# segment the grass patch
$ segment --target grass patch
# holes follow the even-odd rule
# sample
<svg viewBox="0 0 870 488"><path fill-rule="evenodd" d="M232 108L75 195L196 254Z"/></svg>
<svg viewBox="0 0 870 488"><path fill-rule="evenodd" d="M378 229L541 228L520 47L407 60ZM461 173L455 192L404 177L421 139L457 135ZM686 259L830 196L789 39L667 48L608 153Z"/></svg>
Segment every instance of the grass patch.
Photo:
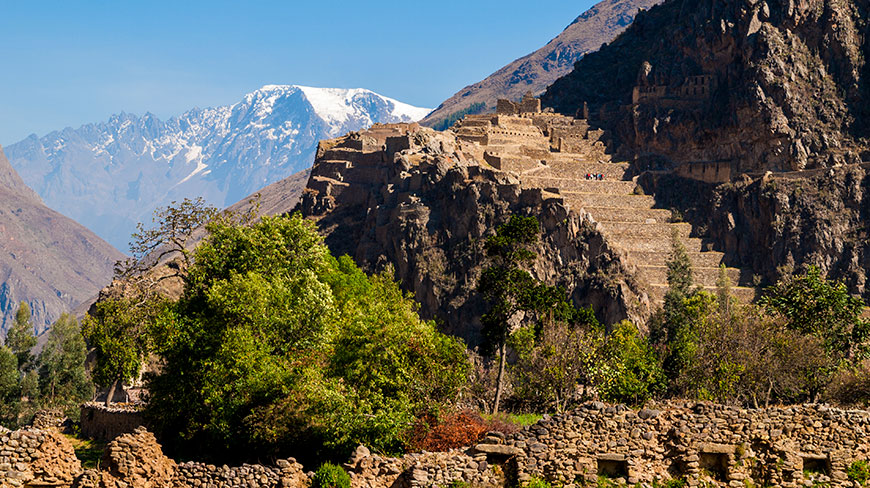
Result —
<svg viewBox="0 0 870 488"><path fill-rule="evenodd" d="M534 424L541 420L542 416L541 414L531 413L520 414L502 413L497 414L487 414L481 415L487 420L495 420L516 425L522 427L526 427Z"/></svg>
<svg viewBox="0 0 870 488"><path fill-rule="evenodd" d="M99 441L87 439L81 439L74 436L66 435L73 446L76 456L81 461L83 469L97 468L105 450L107 444Z"/></svg>

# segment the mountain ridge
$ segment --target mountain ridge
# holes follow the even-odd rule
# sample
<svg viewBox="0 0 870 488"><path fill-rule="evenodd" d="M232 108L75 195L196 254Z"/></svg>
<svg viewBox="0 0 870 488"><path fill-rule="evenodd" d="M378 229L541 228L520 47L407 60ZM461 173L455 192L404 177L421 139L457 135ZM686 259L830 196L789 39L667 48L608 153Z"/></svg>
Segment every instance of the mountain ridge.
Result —
<svg viewBox="0 0 870 488"><path fill-rule="evenodd" d="M26 186L9 163L0 146L0 331L6 331L14 318L20 302L27 302L31 309L34 324L40 333L64 312L68 311L97 291L111 279L114 262L124 257L121 253L81 225L45 206L36 194Z"/></svg>
<svg viewBox="0 0 870 488"><path fill-rule="evenodd" d="M579 16L558 35L541 48L508 64L481 81L465 87L446 100L422 121L421 125L436 127L451 116L477 103L486 106L472 112L477 113L494 110L497 98L518 99L528 90L537 95L553 82L571 71L575 62L588 53L596 50L604 43L610 42L632 22L638 9L650 8L663 0L603 0Z"/></svg>
<svg viewBox="0 0 870 488"><path fill-rule="evenodd" d="M297 85L266 85L245 95L235 104L202 109L194 108L164 121L150 113L140 116L123 112L112 116L106 121L55 131L41 137L33 135L7 148L10 160L26 184L34 189L47 204L86 226L122 249L137 222L148 221L154 209L186 197L202 195L208 202L219 207L228 206L259 189L310 166L319 141L381 122L409 122L425 115L430 109L414 107L365 89L337 89L308 87Z"/></svg>

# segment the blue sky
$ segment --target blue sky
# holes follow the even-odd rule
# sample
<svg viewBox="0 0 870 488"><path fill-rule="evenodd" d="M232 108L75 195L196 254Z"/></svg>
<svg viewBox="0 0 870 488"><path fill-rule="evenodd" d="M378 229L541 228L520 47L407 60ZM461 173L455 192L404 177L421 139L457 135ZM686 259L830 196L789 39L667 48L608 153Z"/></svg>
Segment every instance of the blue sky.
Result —
<svg viewBox="0 0 870 488"><path fill-rule="evenodd" d="M544 45L594 2L590 0L550 0L543 9L534 2L513 0L355 1L257 1L239 2L184 0L52 2L0 0L0 144L11 144L33 133L42 135L52 130L103 120L114 112L154 113L163 118L179 114L189 108L229 104L265 84L297 84L327 87L363 87L418 106L433 107L466 85L475 82L509 62Z"/></svg>

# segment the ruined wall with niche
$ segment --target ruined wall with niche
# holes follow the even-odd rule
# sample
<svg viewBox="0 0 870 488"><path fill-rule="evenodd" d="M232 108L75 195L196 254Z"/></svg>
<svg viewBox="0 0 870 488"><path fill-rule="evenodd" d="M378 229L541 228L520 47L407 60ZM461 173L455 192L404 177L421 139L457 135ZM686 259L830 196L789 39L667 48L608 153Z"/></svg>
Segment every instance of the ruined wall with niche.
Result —
<svg viewBox="0 0 870 488"><path fill-rule="evenodd" d="M863 411L844 411L821 405L803 405L790 407L749 410L715 404L686 402L663 405L660 409L631 410L625 407L591 403L576 411L544 419L528 429L505 439L504 446L515 448L514 468L520 481L536 476L564 484L594 482L601 475L624 483L648 486L657 480L682 477L691 487L707 483L716 486L742 486L748 481L760 486L798 487L810 483L829 483L834 486L852 486L845 473L851 463L870 458L870 413Z"/></svg>
<svg viewBox="0 0 870 488"><path fill-rule="evenodd" d="M477 486L510 486L537 477L565 486L595 485L602 476L616 483L649 487L668 479L684 479L688 486L771 486L794 488L807 485L854 486L845 473L853 462L870 459L870 411L841 410L822 405L804 405L751 410L702 402L673 402L639 410L592 401L576 410L548 417L515 434L488 433L477 445L450 451L414 453L398 458L376 455L361 445L343 467L350 472L353 488L426 488L447 486L458 480ZM216 466L197 462L178 463L165 456L153 435L141 427L110 442L98 469L83 470L68 440L54 430L0 431L0 487L39 486L94 488L123 487L263 487L302 488L311 485L310 472L292 458L280 459L269 465Z"/></svg>

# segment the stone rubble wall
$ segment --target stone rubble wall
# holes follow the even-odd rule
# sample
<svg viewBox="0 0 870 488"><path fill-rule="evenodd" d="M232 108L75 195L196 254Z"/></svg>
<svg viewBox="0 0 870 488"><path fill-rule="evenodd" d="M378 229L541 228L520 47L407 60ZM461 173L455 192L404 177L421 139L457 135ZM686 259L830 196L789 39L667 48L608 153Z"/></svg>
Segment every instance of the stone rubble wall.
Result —
<svg viewBox="0 0 870 488"><path fill-rule="evenodd" d="M0 427L0 488L5 488L37 485L42 486L69 486L77 473L81 471L81 465L69 440L55 431L46 431L31 429L12 431Z"/></svg>
<svg viewBox="0 0 870 488"><path fill-rule="evenodd" d="M674 402L639 410L593 402L571 412L548 417L516 434L489 433L476 446L444 452L421 452L393 458L373 454L361 445L344 466L350 473L353 488L443 488L458 480L476 487L513 486L537 477L565 487L595 485L602 475L617 483L650 487L672 478L686 479L688 486L764 486L793 487L818 485L852 487L845 472L854 461L870 460L870 412L834 409L821 404L748 410L708 403ZM83 470L69 441L55 430L0 431L0 488L31 486L92 488L223 488L250 487L301 488L310 486L310 472L292 458L279 460L272 465L218 466L195 462L177 463L165 456L154 435L141 427L110 442L98 469Z"/></svg>

